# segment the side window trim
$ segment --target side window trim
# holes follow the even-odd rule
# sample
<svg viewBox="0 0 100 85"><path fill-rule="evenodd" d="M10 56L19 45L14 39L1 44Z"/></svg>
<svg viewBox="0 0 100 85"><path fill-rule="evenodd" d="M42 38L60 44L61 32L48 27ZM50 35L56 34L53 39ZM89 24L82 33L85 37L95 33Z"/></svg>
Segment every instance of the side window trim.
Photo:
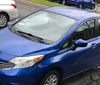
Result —
<svg viewBox="0 0 100 85"><path fill-rule="evenodd" d="M99 26L100 22L98 24L98 22L100 19L99 17L97 20L96 18L96 31L95 29L97 36L100 36L100 24Z"/></svg>
<svg viewBox="0 0 100 85"><path fill-rule="evenodd" d="M78 30L80 26L82 26L85 22L89 28L87 29L90 29L90 27L88 23L87 22L94 20L94 30L96 27L96 19L92 19L87 21L86 21L79 26L75 32L70 35L72 35ZM93 37L89 39L85 40L91 42L93 39L94 41L96 37L94 37L95 32L94 31ZM63 44L62 49L62 50L68 48L69 50L72 46L72 44L69 48L69 45L67 48L67 45L64 49L63 46L67 43L68 43L68 41L65 43ZM70 38L71 40L71 37Z"/></svg>

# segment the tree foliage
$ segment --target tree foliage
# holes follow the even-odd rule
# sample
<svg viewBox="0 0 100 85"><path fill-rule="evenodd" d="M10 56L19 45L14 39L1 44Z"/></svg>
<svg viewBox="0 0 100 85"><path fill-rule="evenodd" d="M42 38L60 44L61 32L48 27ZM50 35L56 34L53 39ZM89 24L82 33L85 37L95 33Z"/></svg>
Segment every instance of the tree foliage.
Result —
<svg viewBox="0 0 100 85"><path fill-rule="evenodd" d="M100 0L96 0L97 3L100 3Z"/></svg>

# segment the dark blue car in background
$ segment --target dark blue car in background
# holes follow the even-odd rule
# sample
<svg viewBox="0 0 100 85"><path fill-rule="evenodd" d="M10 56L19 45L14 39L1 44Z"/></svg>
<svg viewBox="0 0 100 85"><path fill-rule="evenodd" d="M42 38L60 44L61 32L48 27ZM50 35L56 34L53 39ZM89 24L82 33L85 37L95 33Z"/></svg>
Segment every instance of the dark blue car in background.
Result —
<svg viewBox="0 0 100 85"><path fill-rule="evenodd" d="M79 73L85 71L94 67L100 64L100 14L85 11L78 9L73 8L57 7L52 7L44 9L43 9L33 13L25 17L14 23L8 27L1 30L0 31L0 85L60 85L63 80Z"/></svg>
<svg viewBox="0 0 100 85"><path fill-rule="evenodd" d="M65 0L65 3L69 5L76 6L80 8L85 8L94 9L95 7L95 2L92 0Z"/></svg>

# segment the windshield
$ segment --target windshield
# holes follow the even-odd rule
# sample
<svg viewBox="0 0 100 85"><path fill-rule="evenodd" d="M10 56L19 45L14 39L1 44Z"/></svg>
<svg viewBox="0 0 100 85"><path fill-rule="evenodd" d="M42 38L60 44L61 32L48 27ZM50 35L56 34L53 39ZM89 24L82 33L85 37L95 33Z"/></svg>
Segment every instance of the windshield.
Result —
<svg viewBox="0 0 100 85"><path fill-rule="evenodd" d="M45 11L41 11L37 12L33 14L32 14L18 22L10 29L14 32L19 31L21 31L26 33L30 33L32 35L42 38L42 39L50 41L54 43L61 39L65 34L66 33L67 33L76 22L78 20L76 20L72 18L71 18L61 15L58 14Z"/></svg>

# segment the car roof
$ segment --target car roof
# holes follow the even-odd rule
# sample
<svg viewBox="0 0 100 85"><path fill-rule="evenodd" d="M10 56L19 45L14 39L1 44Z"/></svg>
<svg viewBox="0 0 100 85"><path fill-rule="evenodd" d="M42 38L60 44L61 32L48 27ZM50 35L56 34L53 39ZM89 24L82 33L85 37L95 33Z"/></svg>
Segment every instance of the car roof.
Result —
<svg viewBox="0 0 100 85"><path fill-rule="evenodd" d="M95 17L100 17L100 14L93 12L88 12L88 11L76 8L72 8L62 7L50 7L43 10L45 10L51 12L52 12L66 16L76 19L80 20L81 19Z"/></svg>

